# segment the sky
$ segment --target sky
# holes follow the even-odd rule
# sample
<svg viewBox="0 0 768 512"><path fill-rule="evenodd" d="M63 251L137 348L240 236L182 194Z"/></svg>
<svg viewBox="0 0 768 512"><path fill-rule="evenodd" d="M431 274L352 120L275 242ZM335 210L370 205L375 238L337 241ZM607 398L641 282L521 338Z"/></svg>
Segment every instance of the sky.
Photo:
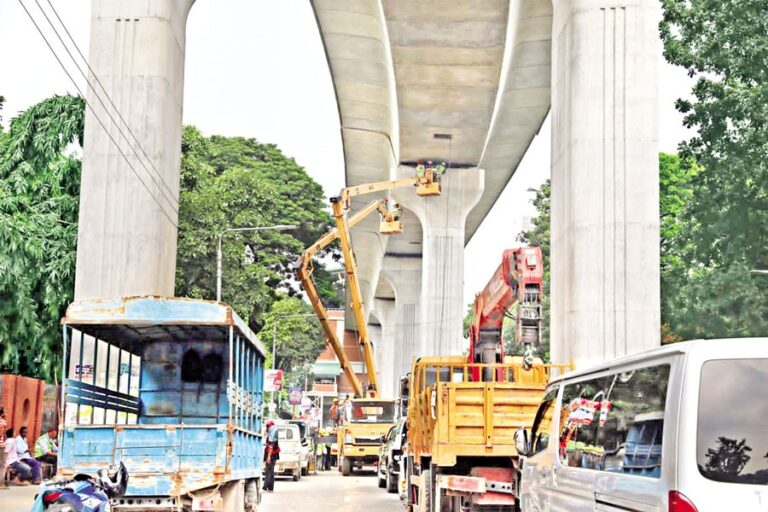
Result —
<svg viewBox="0 0 768 512"><path fill-rule="evenodd" d="M205 134L253 137L263 142L275 143L286 154L295 158L330 196L344 185L344 167L337 106L327 63L312 10L307 0L287 0L264 2L249 0L197 0L188 20L185 78L184 123L196 125ZM503 250L514 246L524 218L534 216L529 189L536 188L550 176L550 125L547 119L512 179L466 248L464 296L467 304L482 289L498 265ZM76 89L50 52L18 0L0 0L0 94L7 98L2 120L6 123L18 112L54 94L78 93ZM674 108L675 99L689 95L691 82L683 70L669 65L659 56L660 124L660 151L674 152L680 142L691 136L682 126L682 118ZM83 53L87 55L89 44L90 0L50 0ZM22 0L51 41L56 41L37 5L42 5L50 15L49 0ZM83 91L84 83L73 64L67 66Z"/></svg>

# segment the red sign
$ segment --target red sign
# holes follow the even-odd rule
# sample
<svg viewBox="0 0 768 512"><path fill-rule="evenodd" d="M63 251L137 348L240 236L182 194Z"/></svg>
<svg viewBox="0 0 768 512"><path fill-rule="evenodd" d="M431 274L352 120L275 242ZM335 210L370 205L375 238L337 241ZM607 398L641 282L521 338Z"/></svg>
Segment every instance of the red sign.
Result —
<svg viewBox="0 0 768 512"><path fill-rule="evenodd" d="M273 392L280 391L282 387L283 371L279 369L275 370L265 370L264 387L264 392Z"/></svg>

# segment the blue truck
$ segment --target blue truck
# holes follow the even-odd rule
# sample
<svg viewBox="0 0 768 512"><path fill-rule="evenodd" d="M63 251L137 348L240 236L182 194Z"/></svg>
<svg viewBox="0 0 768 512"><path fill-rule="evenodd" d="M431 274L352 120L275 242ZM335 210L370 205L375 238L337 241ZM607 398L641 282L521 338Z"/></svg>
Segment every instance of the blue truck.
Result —
<svg viewBox="0 0 768 512"><path fill-rule="evenodd" d="M62 385L59 478L69 478L78 473L92 473L108 464L123 462L129 471L129 484L126 494L111 505L113 511L255 511L260 500L263 452L263 381L265 348L242 320L224 303L187 299L146 296L73 302L62 321L64 341L64 381Z"/></svg>

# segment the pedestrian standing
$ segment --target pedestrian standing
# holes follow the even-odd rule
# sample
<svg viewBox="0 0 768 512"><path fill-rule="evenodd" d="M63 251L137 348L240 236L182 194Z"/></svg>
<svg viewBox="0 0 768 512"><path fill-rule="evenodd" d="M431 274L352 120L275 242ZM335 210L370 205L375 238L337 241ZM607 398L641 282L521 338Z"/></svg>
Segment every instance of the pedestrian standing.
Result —
<svg viewBox="0 0 768 512"><path fill-rule="evenodd" d="M334 428L338 427L339 425L340 410L339 409L339 402L338 398L334 398L329 413L330 418L332 422Z"/></svg>
<svg viewBox="0 0 768 512"><path fill-rule="evenodd" d="M39 484L41 479L41 468L40 463L31 456L27 439L28 428L24 426L19 431L19 435L17 436L15 441L17 454L20 461L30 467L32 478L34 484Z"/></svg>
<svg viewBox="0 0 768 512"><path fill-rule="evenodd" d="M279 458L280 449L279 449L277 429L273 420L268 420L266 424L267 432L266 437L265 460L265 478L263 490L270 493L274 491L275 471L276 462Z"/></svg>
<svg viewBox="0 0 768 512"><path fill-rule="evenodd" d="M5 448L5 443L6 439L5 435L7 428L7 423L5 417L5 412L3 407L0 407L0 490L4 490L9 487L5 484L6 461Z"/></svg>

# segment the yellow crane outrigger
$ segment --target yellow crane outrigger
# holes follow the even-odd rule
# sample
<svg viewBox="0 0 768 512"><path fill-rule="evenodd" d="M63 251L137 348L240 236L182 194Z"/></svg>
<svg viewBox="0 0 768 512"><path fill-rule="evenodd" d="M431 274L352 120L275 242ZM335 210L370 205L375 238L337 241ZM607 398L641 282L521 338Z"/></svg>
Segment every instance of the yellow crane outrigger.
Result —
<svg viewBox="0 0 768 512"><path fill-rule="evenodd" d="M378 390L373 348L367 329L360 286L357 277L357 267L351 244L350 229L373 212L378 211L381 216L379 232L386 235L402 233L402 224L396 214L388 209L386 198L375 200L348 218L348 213L351 208L350 200L354 197L410 186L417 187L416 194L423 197L440 195L440 185L433 169L426 169L416 177L372 183L343 189L338 196L331 198L332 208L336 224L336 228L323 235L317 242L305 250L301 257L297 276L307 294L308 298L324 329L329 343L340 362L341 366L358 397L375 394ZM338 337L328 318L327 310L323 305L311 276L313 271L312 258L322 249L333 243L338 238L342 250L352 306L358 333L358 341L362 349L369 385L366 393L349 360L343 350L343 342Z"/></svg>

